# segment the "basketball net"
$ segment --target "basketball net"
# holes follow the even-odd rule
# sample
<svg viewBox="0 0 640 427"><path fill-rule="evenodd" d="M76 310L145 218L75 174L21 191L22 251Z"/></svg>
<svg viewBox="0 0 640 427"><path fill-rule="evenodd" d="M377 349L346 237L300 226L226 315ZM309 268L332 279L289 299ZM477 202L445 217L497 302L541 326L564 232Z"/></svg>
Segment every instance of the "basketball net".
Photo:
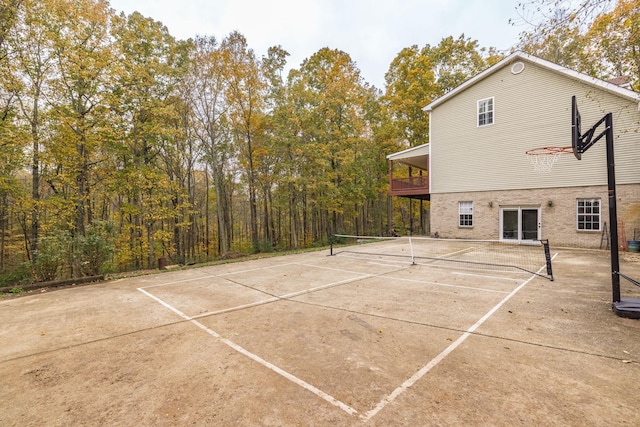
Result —
<svg viewBox="0 0 640 427"><path fill-rule="evenodd" d="M532 149L525 152L535 172L546 174L550 173L554 165L559 159L562 154L569 154L573 153L571 146L565 147L553 147L544 147Z"/></svg>

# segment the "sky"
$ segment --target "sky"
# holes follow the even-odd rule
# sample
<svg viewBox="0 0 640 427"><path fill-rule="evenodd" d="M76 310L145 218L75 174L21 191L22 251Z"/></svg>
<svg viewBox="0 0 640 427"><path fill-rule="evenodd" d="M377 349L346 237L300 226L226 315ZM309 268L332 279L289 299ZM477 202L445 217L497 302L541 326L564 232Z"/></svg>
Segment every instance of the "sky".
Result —
<svg viewBox="0 0 640 427"><path fill-rule="evenodd" d="M110 0L111 8L128 15L135 11L164 24L176 39L186 39L196 36L214 36L220 41L233 31L238 31L246 37L249 46L257 56L265 56L270 46L279 45L291 55L287 59L287 69L298 68L302 62L324 47L341 50L349 54L360 70L365 81L379 88L384 88L384 76L391 62L402 49L414 45L422 47L428 44L434 46L448 36L458 37L462 34L479 42L480 47L495 47L500 50L507 50L517 43L519 35L526 27L509 25L509 19L518 20L517 5L519 0Z"/></svg>

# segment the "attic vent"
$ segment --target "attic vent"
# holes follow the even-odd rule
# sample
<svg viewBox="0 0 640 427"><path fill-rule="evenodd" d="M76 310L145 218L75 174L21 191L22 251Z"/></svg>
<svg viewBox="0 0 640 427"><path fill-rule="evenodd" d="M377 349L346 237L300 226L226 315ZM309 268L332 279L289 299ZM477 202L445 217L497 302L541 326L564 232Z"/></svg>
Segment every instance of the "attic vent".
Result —
<svg viewBox="0 0 640 427"><path fill-rule="evenodd" d="M521 73L524 69L525 68L525 64L522 62L517 62L512 65L511 70L512 74L517 74Z"/></svg>

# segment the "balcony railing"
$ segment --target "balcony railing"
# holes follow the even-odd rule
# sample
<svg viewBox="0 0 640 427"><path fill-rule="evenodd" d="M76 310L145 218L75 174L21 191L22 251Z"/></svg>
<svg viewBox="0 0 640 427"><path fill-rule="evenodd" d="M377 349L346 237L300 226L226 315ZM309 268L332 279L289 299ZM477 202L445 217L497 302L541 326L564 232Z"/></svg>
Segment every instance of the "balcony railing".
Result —
<svg viewBox="0 0 640 427"><path fill-rule="evenodd" d="M425 195L429 194L429 180L427 176L414 176L416 177L402 178L392 178L391 181L390 196L408 196Z"/></svg>

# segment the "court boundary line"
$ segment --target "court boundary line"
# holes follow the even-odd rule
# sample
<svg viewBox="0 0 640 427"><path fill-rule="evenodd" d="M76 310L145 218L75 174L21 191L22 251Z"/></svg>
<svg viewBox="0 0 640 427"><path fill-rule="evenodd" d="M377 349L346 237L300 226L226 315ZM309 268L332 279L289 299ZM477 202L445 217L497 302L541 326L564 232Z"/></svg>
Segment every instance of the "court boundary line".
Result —
<svg viewBox="0 0 640 427"><path fill-rule="evenodd" d="M467 276L478 277L497 280L511 281L520 283L524 280L522 279L518 279L510 277L491 276L489 275L480 274L468 273L455 271L450 274L454 275Z"/></svg>
<svg viewBox="0 0 640 427"><path fill-rule="evenodd" d="M270 370L278 374L319 397L329 403L341 409L350 415L354 415L359 412L348 405L325 392L277 366L269 362L239 345L228 339L223 337L215 331L199 322L198 320L191 318L181 311L142 288L136 289L163 306L196 326L224 344L241 354L260 364Z"/></svg>
<svg viewBox="0 0 640 427"><path fill-rule="evenodd" d="M273 372L278 374L352 416L359 414L356 409L339 400L325 392L240 346L199 322L196 318L214 315L216 313L206 313L191 317L171 305L160 298L145 290L144 286L136 289L179 316L241 354L260 364ZM408 379L390 393L386 395L376 404L374 408L358 416L362 421L367 422L416 383L470 337L487 320L508 301L539 275L535 273L509 293L457 339ZM280 296L276 295L269 299L261 302L249 305L251 307L283 300L289 300L293 297L344 284L374 277L383 276L393 272L386 272L378 274L369 274L337 269L336 270L358 274L362 277L352 278ZM318 268L324 268L310 264L293 262L275 266L268 266L236 272L201 277L194 280L226 276L243 272L254 271L289 265L301 265ZM182 280L160 285L152 285L148 287L165 286L192 280ZM547 266L541 266L537 272L543 271ZM399 270L407 267L398 266ZM553 259L559 254L555 253L552 258ZM411 279L399 279L402 280L415 281ZM475 290L484 290L477 288L469 288ZM454 285L446 286L459 287Z"/></svg>
<svg viewBox="0 0 640 427"><path fill-rule="evenodd" d="M194 319L237 311L247 308L250 308L275 302L285 300L289 300L298 296L307 294L353 282L377 276L364 273L360 273L362 277L355 277L323 285L321 285L311 288L280 295L264 293L268 295L272 295L272 297L265 300L233 307L210 312L204 313L190 317L190 320ZM230 282L239 286L245 286L232 281Z"/></svg>
<svg viewBox="0 0 640 427"><path fill-rule="evenodd" d="M183 283L216 278L225 280L235 285L250 289L270 297L262 300L223 309L190 316L184 313L178 311L174 311L189 320L237 311L283 300L288 300L298 296L365 279L387 274L390 272L385 272L377 274L364 273L350 270L337 269L329 267L317 266L312 264L294 262L282 264L242 270L234 272L228 272L215 275L208 275L195 278L178 280L157 285L142 286L136 289L143 290L160 287L164 287ZM342 272L355 275L357 276L338 281L280 295L267 292L232 280L226 277L231 275L282 267L290 266L295 265ZM163 301L158 297L157 302ZM405 267L396 267L396 269L401 269ZM147 292L148 296L152 294Z"/></svg>
<svg viewBox="0 0 640 427"><path fill-rule="evenodd" d="M296 263L285 263L283 264L273 265L237 271L235 272L229 272L218 274L209 274L201 277L184 279L164 283L145 286L139 287L142 289L147 289L166 286L170 286L176 284L211 278L222 277L228 275L238 274L260 270L264 269L273 268L298 264Z"/></svg>
<svg viewBox="0 0 640 427"><path fill-rule="evenodd" d="M430 285L437 287L446 287L478 291L492 293L508 294L511 291L505 291L478 287L474 287L437 282L425 281L414 279L403 278L397 277L389 277L394 280ZM513 281L521 282L521 280L510 279Z"/></svg>
<svg viewBox="0 0 640 427"><path fill-rule="evenodd" d="M452 352L474 334L475 330L477 329L507 302L535 278L540 276L533 274L530 278L518 286L506 296L473 325L469 328L455 341L451 344L408 379L390 393L382 398L373 409L360 416L363 421L367 422L376 415L390 403L397 399L402 393L412 386L443 360ZM547 267L543 266L537 271L541 271ZM556 253L553 258L558 254Z"/></svg>

